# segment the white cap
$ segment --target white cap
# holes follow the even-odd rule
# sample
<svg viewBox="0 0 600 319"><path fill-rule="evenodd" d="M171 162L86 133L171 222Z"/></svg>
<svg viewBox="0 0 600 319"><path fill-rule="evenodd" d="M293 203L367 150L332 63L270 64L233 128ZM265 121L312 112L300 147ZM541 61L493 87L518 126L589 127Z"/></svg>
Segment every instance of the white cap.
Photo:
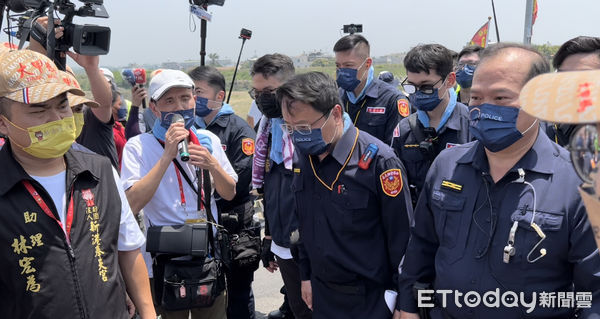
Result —
<svg viewBox="0 0 600 319"><path fill-rule="evenodd" d="M190 77L182 71L165 69L153 77L150 82L149 89L149 95L152 100L157 101L167 91L172 88L177 87L187 88L194 89L194 83Z"/></svg>
<svg viewBox="0 0 600 319"><path fill-rule="evenodd" d="M115 80L113 72L107 68L100 68L104 76L107 80L108 81L113 81Z"/></svg>

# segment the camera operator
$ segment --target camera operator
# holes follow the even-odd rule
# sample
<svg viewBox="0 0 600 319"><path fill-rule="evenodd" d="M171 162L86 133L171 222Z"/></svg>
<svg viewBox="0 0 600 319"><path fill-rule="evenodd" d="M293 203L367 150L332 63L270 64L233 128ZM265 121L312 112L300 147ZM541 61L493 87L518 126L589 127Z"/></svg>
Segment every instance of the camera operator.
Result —
<svg viewBox="0 0 600 319"><path fill-rule="evenodd" d="M114 121L112 111L112 93L110 85L99 67L99 56L86 56L71 52L66 52L76 63L84 69L89 80L91 90L95 101L101 106L97 108L88 108L84 109L84 123L85 128L77 139L77 142L98 154L108 157L115 168L119 169L119 159L114 141L113 130ZM41 44L31 37L29 49L40 53L46 55L46 48ZM39 17L36 22L42 26L45 30L48 24L47 17ZM63 36L63 28L59 26L55 28L57 39ZM60 20L55 20L55 24L60 24Z"/></svg>
<svg viewBox="0 0 600 319"><path fill-rule="evenodd" d="M198 202L198 191L204 203L204 196L210 196L210 209L215 221L219 220L215 199L217 195L226 200L232 200L235 195L235 187L237 176L221 146L219 138L209 131L196 129L193 125L195 104L194 93L194 84L187 74L174 70L164 70L151 80L149 92L150 98L149 107L157 117L151 133L143 133L128 140L123 151L122 174L122 182L134 213L144 209L144 223L148 226L182 225L199 217L193 205ZM226 317L226 300L223 292L217 296L211 307L177 311L166 311L161 308L163 280L157 272L152 273L151 265L148 265L151 276L156 276L152 282L156 308L163 318L188 318L191 310L192 318L221 319ZM197 168L209 171L214 185L215 194L204 194L195 177ZM183 141L189 143L189 161L181 161L177 146ZM185 123L181 122L172 123L171 118L174 114L182 116ZM159 267L158 260L155 258L155 267Z"/></svg>
<svg viewBox="0 0 600 319"><path fill-rule="evenodd" d="M3 250L3 270L0 276L0 306L4 318L129 318L126 303L126 288L144 319L155 317L143 261L139 248L143 245L144 239L128 205L116 171L104 157L72 149L77 127L66 98L69 93L84 95L81 90L64 82L53 62L43 55L29 50L20 50L1 54L0 67L3 71L0 80L0 133L8 137L8 141L0 152L0 160L6 173L0 185L0 206L4 211L0 218L2 242L12 243L10 248Z"/></svg>

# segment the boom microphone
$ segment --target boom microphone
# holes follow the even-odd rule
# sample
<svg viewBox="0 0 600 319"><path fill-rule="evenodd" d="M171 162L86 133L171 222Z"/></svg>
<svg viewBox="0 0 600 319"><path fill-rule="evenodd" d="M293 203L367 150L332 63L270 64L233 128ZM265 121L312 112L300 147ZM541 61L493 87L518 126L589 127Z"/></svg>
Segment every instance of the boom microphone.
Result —
<svg viewBox="0 0 600 319"><path fill-rule="evenodd" d="M188 148L188 143L186 139L184 139L178 143L178 149L179 155L182 161L188 161L190 156ZM171 120L171 124L176 123L185 123L184 119L181 115L176 113L172 116Z"/></svg>

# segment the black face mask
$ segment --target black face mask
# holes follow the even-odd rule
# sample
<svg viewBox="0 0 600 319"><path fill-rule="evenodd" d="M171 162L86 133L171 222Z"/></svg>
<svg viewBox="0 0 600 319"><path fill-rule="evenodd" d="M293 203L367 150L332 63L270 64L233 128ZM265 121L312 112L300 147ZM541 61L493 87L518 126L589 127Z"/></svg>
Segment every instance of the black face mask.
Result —
<svg viewBox="0 0 600 319"><path fill-rule="evenodd" d="M282 116L280 104L277 101L275 93L262 93L256 97L256 103L260 111L268 118L278 118Z"/></svg>

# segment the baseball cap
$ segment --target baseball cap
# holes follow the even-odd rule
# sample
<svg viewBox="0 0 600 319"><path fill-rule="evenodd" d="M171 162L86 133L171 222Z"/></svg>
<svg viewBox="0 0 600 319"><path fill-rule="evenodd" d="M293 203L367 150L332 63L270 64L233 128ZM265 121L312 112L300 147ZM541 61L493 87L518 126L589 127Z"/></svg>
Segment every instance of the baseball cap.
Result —
<svg viewBox="0 0 600 319"><path fill-rule="evenodd" d="M107 80L108 81L113 81L115 80L113 72L107 68L100 68L104 76Z"/></svg>
<svg viewBox="0 0 600 319"><path fill-rule="evenodd" d="M18 48L19 47L11 43L7 42L3 42L1 43L0 44L0 54L14 50L17 50Z"/></svg>
<svg viewBox="0 0 600 319"><path fill-rule="evenodd" d="M29 50L17 50L6 52L0 54L0 97L4 97L17 102L28 104L42 103L62 94L68 92L76 95L83 96L84 92L80 89L64 82L61 77L55 64L47 57L39 53Z"/></svg>
<svg viewBox="0 0 600 319"><path fill-rule="evenodd" d="M584 123L596 123L600 122L600 70L577 71L550 73L540 75L528 81L521 91L520 98L521 109L535 117L548 122L573 124Z"/></svg>
<svg viewBox="0 0 600 319"><path fill-rule="evenodd" d="M149 89L149 94L152 100L156 101L167 91L172 88L176 87L189 88L194 89L194 83L190 77L182 71L165 69L153 77L150 82Z"/></svg>
<svg viewBox="0 0 600 319"><path fill-rule="evenodd" d="M100 106L100 104L83 96L80 96L69 93L67 93L68 102L70 107L77 106L75 105L85 104L90 107L95 108ZM59 75L64 83L69 85L80 89L80 85L76 79L71 73L59 70Z"/></svg>

